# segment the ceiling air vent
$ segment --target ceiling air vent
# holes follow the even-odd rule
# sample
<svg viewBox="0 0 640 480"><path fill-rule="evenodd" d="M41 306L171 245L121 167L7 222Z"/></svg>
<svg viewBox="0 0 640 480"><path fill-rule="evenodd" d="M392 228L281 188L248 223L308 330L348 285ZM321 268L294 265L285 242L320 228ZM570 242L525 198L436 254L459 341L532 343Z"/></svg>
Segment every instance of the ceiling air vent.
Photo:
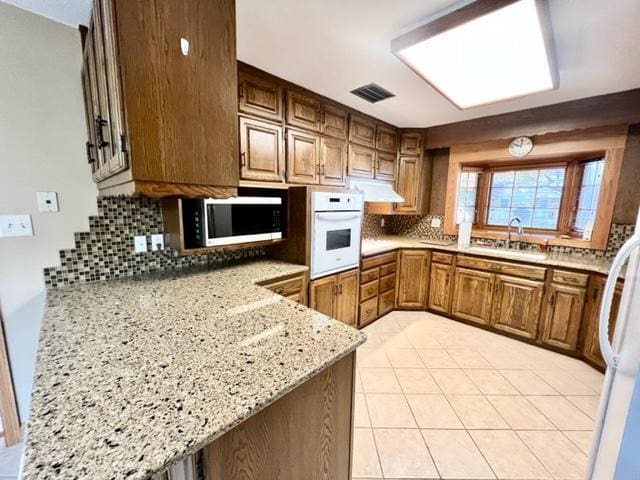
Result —
<svg viewBox="0 0 640 480"><path fill-rule="evenodd" d="M367 85L360 87L351 91L351 93L371 103L375 103L395 96L394 94L374 83L372 83Z"/></svg>

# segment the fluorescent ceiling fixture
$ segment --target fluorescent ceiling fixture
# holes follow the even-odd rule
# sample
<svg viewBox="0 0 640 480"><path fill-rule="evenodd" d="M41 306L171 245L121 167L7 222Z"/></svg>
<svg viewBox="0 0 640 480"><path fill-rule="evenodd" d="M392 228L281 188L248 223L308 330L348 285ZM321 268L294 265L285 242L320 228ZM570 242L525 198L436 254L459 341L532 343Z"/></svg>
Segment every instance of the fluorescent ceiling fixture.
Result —
<svg viewBox="0 0 640 480"><path fill-rule="evenodd" d="M546 9L541 0L497 1L479 0L452 12L393 40L392 52L460 109L464 109L557 88L557 77L551 45L551 38Z"/></svg>

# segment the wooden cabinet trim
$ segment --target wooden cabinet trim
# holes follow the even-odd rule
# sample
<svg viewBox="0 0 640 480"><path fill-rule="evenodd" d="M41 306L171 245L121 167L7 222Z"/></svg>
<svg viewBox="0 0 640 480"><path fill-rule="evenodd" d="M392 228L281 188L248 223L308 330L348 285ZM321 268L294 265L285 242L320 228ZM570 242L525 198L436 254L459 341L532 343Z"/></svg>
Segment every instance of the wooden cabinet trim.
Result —
<svg viewBox="0 0 640 480"><path fill-rule="evenodd" d="M582 273L573 272L562 270L554 269L552 275L552 281L556 283L560 283L572 285L577 286L586 287L588 282L589 276L588 274Z"/></svg>
<svg viewBox="0 0 640 480"><path fill-rule="evenodd" d="M454 255L453 254L434 251L433 253L432 251L432 262L437 263L441 263L451 265L453 262Z"/></svg>

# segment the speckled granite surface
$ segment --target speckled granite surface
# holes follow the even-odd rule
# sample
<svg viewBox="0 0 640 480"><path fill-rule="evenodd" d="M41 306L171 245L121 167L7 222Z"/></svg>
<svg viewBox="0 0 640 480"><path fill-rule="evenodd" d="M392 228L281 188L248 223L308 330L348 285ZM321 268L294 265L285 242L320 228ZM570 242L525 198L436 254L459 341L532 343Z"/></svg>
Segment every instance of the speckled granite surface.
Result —
<svg viewBox="0 0 640 480"><path fill-rule="evenodd" d="M457 247L457 242L452 243L448 241L440 242L436 240L424 240L417 238L398 236L384 236L373 239L363 239L361 256L369 256L400 248L410 249L411 248L434 249L472 255L491 257L506 261L511 261L581 270L608 275L611 263L609 260L598 260L568 255L547 255L543 258L529 259L511 255L503 249L497 248L493 249L487 248L480 252Z"/></svg>
<svg viewBox="0 0 640 480"><path fill-rule="evenodd" d="M255 282L306 270L306 267L266 259L213 270L156 275L49 290L39 346L38 359L25 447L24 479L143 479L188 454L193 453L345 355L365 341L364 334L258 286Z"/></svg>

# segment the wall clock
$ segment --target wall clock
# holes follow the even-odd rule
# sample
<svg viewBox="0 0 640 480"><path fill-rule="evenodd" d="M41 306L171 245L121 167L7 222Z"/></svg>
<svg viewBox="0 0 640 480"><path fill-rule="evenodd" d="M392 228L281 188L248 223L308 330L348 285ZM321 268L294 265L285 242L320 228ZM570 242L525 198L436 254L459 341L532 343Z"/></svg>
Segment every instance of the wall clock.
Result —
<svg viewBox="0 0 640 480"><path fill-rule="evenodd" d="M533 148L533 142L531 138L525 136L521 136L516 138L511 141L508 147L509 152L512 156L519 157L523 157L529 154Z"/></svg>

